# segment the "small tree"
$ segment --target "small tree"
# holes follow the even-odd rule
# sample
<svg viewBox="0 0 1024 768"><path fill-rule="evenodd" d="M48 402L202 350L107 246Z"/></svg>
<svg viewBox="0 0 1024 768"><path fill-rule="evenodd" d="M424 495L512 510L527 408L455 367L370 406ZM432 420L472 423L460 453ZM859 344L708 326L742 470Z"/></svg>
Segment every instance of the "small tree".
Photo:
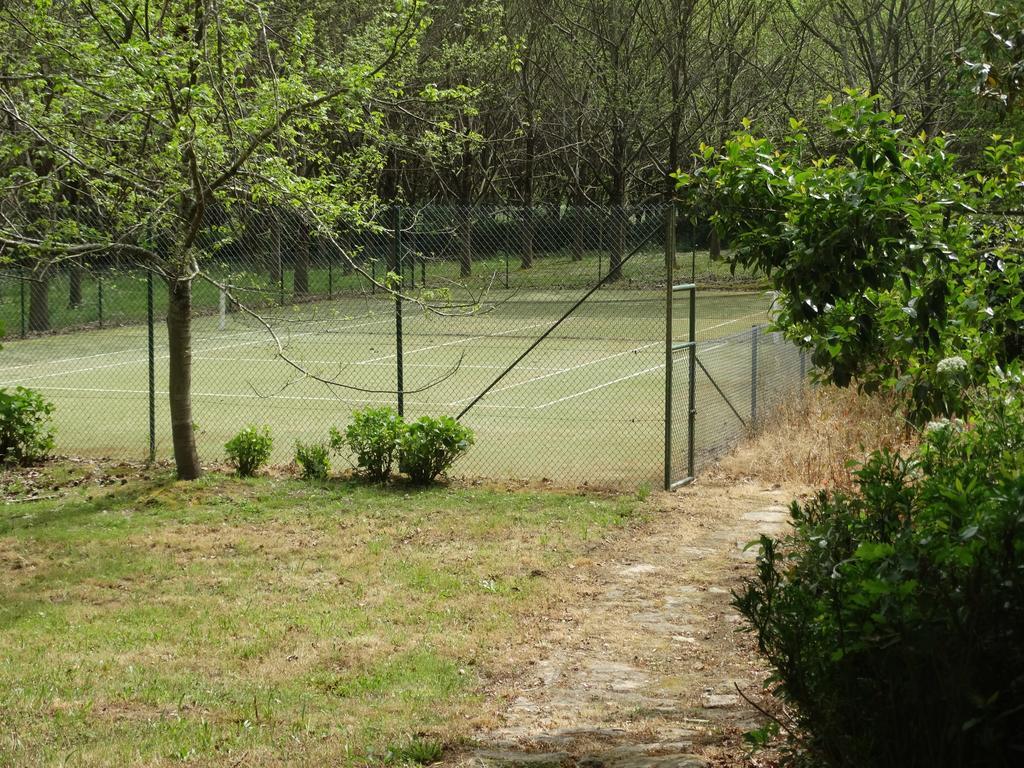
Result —
<svg viewBox="0 0 1024 768"><path fill-rule="evenodd" d="M373 189L364 181L379 164L380 154L362 148L348 157L316 153L316 175L306 172L293 160L299 147L325 145L317 140L328 130L359 131L371 148L377 117L363 106L382 88L394 97L402 85L388 81L389 68L427 24L414 2L400 1L371 17L355 37L351 59L343 60L321 45L312 17L301 17L290 26L272 29L267 18L274 8L241 0L180 0L131 6L108 0L14 0L0 8L0 35L6 41L0 102L6 128L0 136L0 170L4 191L0 243L33 253L39 275L46 275L48 262L106 252L157 272L168 287L169 400L175 460L179 476L188 480L200 474L193 424L191 393L191 307L193 282L203 278L207 253L201 247L212 209L229 215L234 207L252 201L314 210L317 224L356 218Z"/></svg>

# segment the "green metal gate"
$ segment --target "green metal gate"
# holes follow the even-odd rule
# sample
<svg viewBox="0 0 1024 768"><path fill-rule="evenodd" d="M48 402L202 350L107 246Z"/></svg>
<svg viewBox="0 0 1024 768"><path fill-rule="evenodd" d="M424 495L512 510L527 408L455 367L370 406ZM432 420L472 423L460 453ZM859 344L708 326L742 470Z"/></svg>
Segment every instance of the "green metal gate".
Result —
<svg viewBox="0 0 1024 768"><path fill-rule="evenodd" d="M666 328L665 333L665 364L664 467L663 484L666 491L691 483L695 474L695 447L694 443L696 408L696 285L691 275L691 282L676 284L673 279L676 256L675 237L676 224L675 207L670 205L666 222L665 253L666 292L665 303ZM688 298L688 328L686 341L679 341L675 338L674 321L676 296L684 293Z"/></svg>

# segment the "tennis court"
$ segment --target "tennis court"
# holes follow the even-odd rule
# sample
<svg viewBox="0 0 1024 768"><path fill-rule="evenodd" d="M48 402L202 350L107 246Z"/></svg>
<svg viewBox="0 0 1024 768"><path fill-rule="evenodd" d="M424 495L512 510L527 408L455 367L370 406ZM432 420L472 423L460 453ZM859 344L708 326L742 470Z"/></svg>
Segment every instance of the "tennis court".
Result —
<svg viewBox="0 0 1024 768"><path fill-rule="evenodd" d="M468 411L463 421L477 432L477 444L457 467L459 474L607 484L659 478L664 447L664 295L661 291L601 291L583 305ZM193 327L194 414L201 457L208 463L221 459L224 441L247 424L269 424L275 439L275 462L288 462L296 439L324 440L331 426L344 426L352 409L367 404L395 404L397 358L394 305L388 301L364 296L343 298L280 311L268 318L293 366L278 356L276 343L267 329L241 313L197 317ZM146 324L91 330L5 342L0 385L36 387L55 403L59 452L79 455L144 458L149 449L149 356ZM466 407L568 308L577 295L557 291L519 291L465 317L440 316L408 303L402 312L405 416L456 414ZM749 409L750 327L767 322L768 298L759 292L698 293L697 332L701 357L718 371L737 409ZM167 345L164 324L154 324L157 457L168 458L171 452L167 406ZM711 430L736 417L703 377L698 377L701 429ZM675 338L685 339L688 331L686 298L677 299Z"/></svg>

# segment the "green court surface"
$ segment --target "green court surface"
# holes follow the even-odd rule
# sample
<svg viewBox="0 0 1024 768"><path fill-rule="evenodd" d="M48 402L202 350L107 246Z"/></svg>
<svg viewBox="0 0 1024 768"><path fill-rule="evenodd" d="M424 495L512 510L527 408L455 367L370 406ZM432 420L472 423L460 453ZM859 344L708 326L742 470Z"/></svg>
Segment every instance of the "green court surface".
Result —
<svg viewBox="0 0 1024 768"><path fill-rule="evenodd" d="M662 475L665 407L665 302L662 290L599 291L476 403L463 420L477 432L477 443L457 467L455 474L605 485L657 482ZM223 328L216 314L194 319L193 405L199 448L204 463L222 460L224 442L247 424L269 424L275 440L274 462L288 463L296 440L326 440L330 426L344 427L352 410L366 404L395 404L397 358L394 305L379 298L347 298L279 310L269 319L292 365L279 357L274 339L264 327L238 313L228 315ZM55 405L59 453L144 460L149 446L149 377L147 327L143 324L5 341L0 364L0 385L39 388ZM407 303L402 316L406 416L458 414L566 311L580 294L572 291L518 291L493 298L486 309L463 317L439 316ZM774 334L765 335L752 357L751 326L768 323L769 298L760 292L697 293L699 356L723 391L719 393L703 373L696 378L698 452L706 452L743 428L735 413L749 415L761 390L762 403L797 384L796 352ZM158 458L170 458L166 328L160 321L155 326L156 441ZM674 381L675 463L685 462L688 355L677 352ZM684 293L675 299L674 338L684 342L688 333L688 299ZM762 380L751 387L751 369L760 365Z"/></svg>

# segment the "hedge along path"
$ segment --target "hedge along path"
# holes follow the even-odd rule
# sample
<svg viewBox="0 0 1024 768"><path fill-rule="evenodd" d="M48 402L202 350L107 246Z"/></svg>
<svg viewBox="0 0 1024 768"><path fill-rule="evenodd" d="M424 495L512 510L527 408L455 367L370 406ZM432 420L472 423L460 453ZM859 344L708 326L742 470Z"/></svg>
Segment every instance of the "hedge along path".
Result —
<svg viewBox="0 0 1024 768"><path fill-rule="evenodd" d="M789 528L788 504L806 489L719 480L707 482L652 499L650 522L593 549L589 556L572 563L564 601L544 619L544 625L507 649L507 678L495 682L488 694L493 708L474 722L474 746L446 759L449 765L494 768L598 768L691 768L714 765L733 766L747 763L742 734L765 723L765 718L739 695L735 686L760 703L767 669L731 605L731 592L752 570L757 551L744 548L761 533L777 534Z"/></svg>

